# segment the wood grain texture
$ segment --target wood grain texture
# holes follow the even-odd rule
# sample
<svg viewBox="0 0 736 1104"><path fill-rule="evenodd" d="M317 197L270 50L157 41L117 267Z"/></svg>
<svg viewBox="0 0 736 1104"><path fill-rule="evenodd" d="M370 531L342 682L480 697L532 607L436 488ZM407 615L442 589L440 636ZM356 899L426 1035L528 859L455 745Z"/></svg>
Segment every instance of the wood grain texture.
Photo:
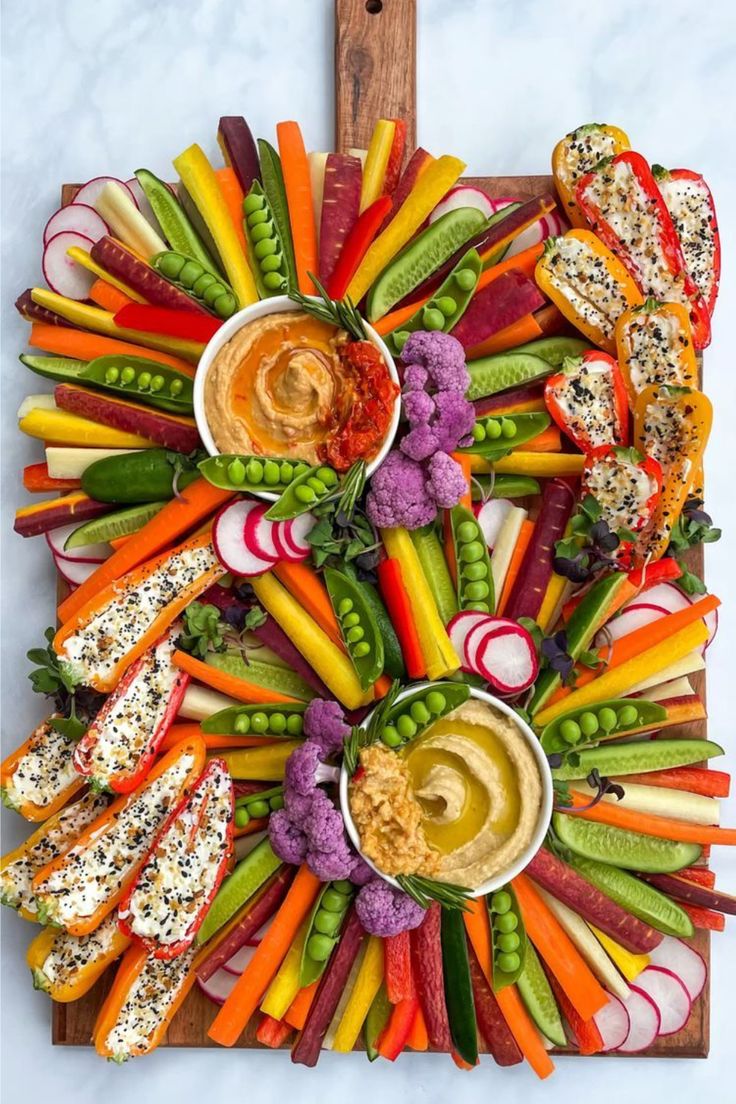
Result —
<svg viewBox="0 0 736 1104"><path fill-rule="evenodd" d="M403 118L407 125L406 147L411 152L416 144L416 0L335 0L335 71L336 149L341 152L351 148L366 148L375 122L379 118Z"/></svg>

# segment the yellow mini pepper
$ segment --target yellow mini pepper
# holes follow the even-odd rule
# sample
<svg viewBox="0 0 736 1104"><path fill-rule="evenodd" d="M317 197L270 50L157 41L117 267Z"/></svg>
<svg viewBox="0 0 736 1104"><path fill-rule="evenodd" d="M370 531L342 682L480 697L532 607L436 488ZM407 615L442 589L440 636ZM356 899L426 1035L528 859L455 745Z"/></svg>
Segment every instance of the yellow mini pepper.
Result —
<svg viewBox="0 0 736 1104"><path fill-rule="evenodd" d="M34 988L45 991L54 1002L66 1003L77 1000L88 992L109 965L119 957L130 943L130 939L119 930L117 923L117 915L113 914L94 932L85 936L77 937L57 927L50 926L42 929L29 946L26 959L32 974ZM58 958L50 977L45 968L52 953Z"/></svg>
<svg viewBox="0 0 736 1104"><path fill-rule="evenodd" d="M632 409L639 394L648 386L658 384L670 384L678 386L698 387L698 368L688 308L680 303L662 303L650 298L640 306L629 309L619 318L615 328L615 337L618 359Z"/></svg>
<svg viewBox="0 0 736 1104"><path fill-rule="evenodd" d="M574 197L574 189L580 178L593 169L603 159L617 154L631 148L628 135L617 127L604 124L591 123L583 125L570 132L555 145L552 156L552 170L563 212L574 227L586 227L587 222Z"/></svg>

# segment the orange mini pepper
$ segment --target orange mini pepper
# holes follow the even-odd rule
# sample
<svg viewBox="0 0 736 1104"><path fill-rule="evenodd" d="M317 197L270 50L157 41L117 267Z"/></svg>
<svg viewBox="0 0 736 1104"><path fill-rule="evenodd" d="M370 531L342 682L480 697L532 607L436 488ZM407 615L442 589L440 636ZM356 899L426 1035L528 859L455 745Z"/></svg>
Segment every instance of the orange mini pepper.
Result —
<svg viewBox="0 0 736 1104"><path fill-rule="evenodd" d="M624 312L615 325L615 339L619 364L632 409L640 392L648 386L663 383L689 387L698 387L698 368L688 309L680 303L661 303L651 297L641 305Z"/></svg>

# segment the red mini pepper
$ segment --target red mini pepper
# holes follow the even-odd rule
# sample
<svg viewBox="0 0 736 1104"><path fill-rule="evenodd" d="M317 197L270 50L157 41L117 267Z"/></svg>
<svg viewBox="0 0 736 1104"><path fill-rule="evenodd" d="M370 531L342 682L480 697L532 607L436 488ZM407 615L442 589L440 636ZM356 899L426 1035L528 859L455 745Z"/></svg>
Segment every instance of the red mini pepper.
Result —
<svg viewBox="0 0 736 1104"><path fill-rule="evenodd" d="M210 761L189 792L168 817L154 838L147 855L119 908L118 921L121 931L148 950L157 959L173 959L191 946L228 869L233 847L234 802L232 782L224 759L216 758ZM177 940L166 938L184 909L188 920L184 934ZM204 845L205 853L197 855L197 844ZM157 901L157 906L150 905L152 899Z"/></svg>
<svg viewBox="0 0 736 1104"><path fill-rule="evenodd" d="M222 320L208 315L142 304L132 303L121 308L114 316L115 323L120 327L150 333L185 339L206 344L222 326Z"/></svg>
<svg viewBox="0 0 736 1104"><path fill-rule="evenodd" d="M625 445L629 439L628 401L624 380L618 363L611 355L592 349L581 357L564 359L561 371L549 377L545 383L544 399L548 411L557 425L583 453L605 445Z"/></svg>
<svg viewBox="0 0 736 1104"><path fill-rule="evenodd" d="M587 453L582 480L582 495L591 494L602 509L602 518L613 532L621 529L636 533L644 529L652 517L659 501L663 478L661 465L654 457L645 456L634 448L602 446ZM631 567L634 543L624 538L611 555L627 569Z"/></svg>
<svg viewBox="0 0 736 1104"><path fill-rule="evenodd" d="M717 216L712 194L703 176L689 169L666 170L662 166L654 165L652 170L677 231L688 271L704 298L710 315L712 316L719 287L721 267L721 247Z"/></svg>
<svg viewBox="0 0 736 1104"><path fill-rule="evenodd" d="M602 163L580 180L575 190L576 200L594 231L611 250L619 256L644 295L666 302L682 302L690 308L695 348L704 348L710 341L710 319L705 300L687 269L683 251L672 218L649 165L642 155L633 151L625 151Z"/></svg>
<svg viewBox="0 0 736 1104"><path fill-rule="evenodd" d="M384 220L392 209L393 201L390 196L382 195L359 216L347 236L327 285L328 295L333 299L342 299L345 295L349 285L369 247L376 236Z"/></svg>
<svg viewBox="0 0 736 1104"><path fill-rule="evenodd" d="M121 794L128 793L137 788L148 772L165 737L177 714L191 677L173 665L172 659L182 624L177 623L130 667L115 689L106 700L92 723L76 746L73 758L78 773L94 780L99 787Z"/></svg>
<svg viewBox="0 0 736 1104"><path fill-rule="evenodd" d="M423 678L426 674L426 666L409 599L403 580L400 562L394 558L387 558L379 563L377 570L378 581L381 593L398 638L409 678L414 679Z"/></svg>

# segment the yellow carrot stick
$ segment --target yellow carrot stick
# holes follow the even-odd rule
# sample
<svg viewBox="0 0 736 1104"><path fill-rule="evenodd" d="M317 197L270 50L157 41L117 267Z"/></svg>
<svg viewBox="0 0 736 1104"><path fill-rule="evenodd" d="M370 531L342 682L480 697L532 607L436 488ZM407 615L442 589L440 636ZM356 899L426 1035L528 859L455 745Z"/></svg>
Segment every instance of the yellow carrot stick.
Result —
<svg viewBox="0 0 736 1104"><path fill-rule="evenodd" d="M367 152L363 173L360 202L360 209L361 213L377 199L381 194L387 166L393 142L396 126L393 120L379 119L375 124Z"/></svg>
<svg viewBox="0 0 736 1104"><path fill-rule="evenodd" d="M278 1020L282 1020L300 988L301 961L309 927L309 918L302 926L265 995L260 1007L262 1012Z"/></svg>
<svg viewBox="0 0 736 1104"><path fill-rule="evenodd" d="M331 1050L341 1053L348 1053L352 1051L371 1005L380 987L384 973L384 954L382 938L370 935L366 947L356 980L336 1031Z"/></svg>
<svg viewBox="0 0 736 1104"><path fill-rule="evenodd" d="M474 474L488 474L494 471L499 474L511 474L545 478L572 476L581 475L584 465L584 458L582 454L568 453L538 453L518 450L492 463L478 455L471 456L471 468Z"/></svg>
<svg viewBox="0 0 736 1104"><path fill-rule="evenodd" d="M81 416L64 411L36 408L29 411L18 423L19 429L28 436L42 440L50 440L59 444L128 449L149 448L154 446L150 440L142 436L103 425Z"/></svg>
<svg viewBox="0 0 736 1104"><path fill-rule="evenodd" d="M636 954L627 950L616 941L593 925L589 924L589 928L628 982L633 982L638 976L650 964L650 956L646 954Z"/></svg>

